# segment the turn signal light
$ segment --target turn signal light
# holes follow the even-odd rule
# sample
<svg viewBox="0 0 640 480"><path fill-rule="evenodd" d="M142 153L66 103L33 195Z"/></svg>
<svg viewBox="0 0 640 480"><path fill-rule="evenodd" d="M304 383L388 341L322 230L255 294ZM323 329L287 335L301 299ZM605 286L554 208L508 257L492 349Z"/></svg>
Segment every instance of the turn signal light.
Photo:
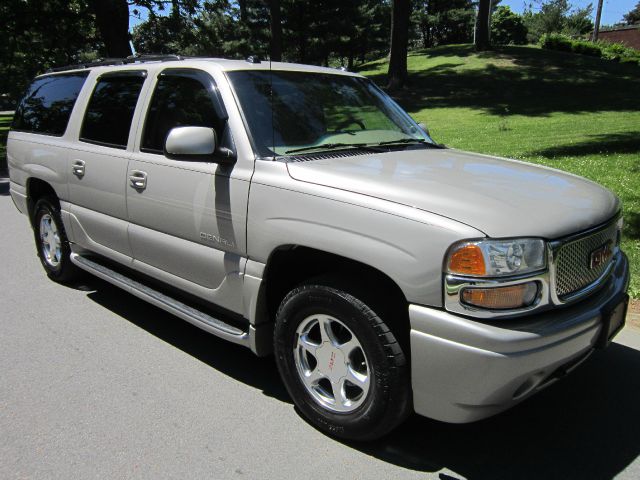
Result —
<svg viewBox="0 0 640 480"><path fill-rule="evenodd" d="M467 288L462 291L462 302L469 305L481 308L497 310L512 309L527 307L535 302L538 292L538 287L537 282L529 282L527 283L503 287L479 288Z"/></svg>
<svg viewBox="0 0 640 480"><path fill-rule="evenodd" d="M485 275L486 271L484 257L481 249L479 246L472 244L468 244L453 252L450 256L449 260L448 271L452 273L456 273L464 275Z"/></svg>

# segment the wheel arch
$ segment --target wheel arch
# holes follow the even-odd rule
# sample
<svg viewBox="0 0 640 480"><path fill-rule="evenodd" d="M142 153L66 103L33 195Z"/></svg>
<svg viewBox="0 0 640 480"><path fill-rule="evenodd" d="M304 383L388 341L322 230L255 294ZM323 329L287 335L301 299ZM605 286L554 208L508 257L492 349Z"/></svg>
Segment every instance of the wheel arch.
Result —
<svg viewBox="0 0 640 480"><path fill-rule="evenodd" d="M29 220L33 223L33 218L34 208L39 199L46 197L51 197L56 203L59 208L59 198L57 193L50 183L37 177L29 177L26 183L27 205Z"/></svg>
<svg viewBox="0 0 640 480"><path fill-rule="evenodd" d="M301 284L315 279L345 291L358 297L378 313L384 316L402 343L408 345L409 332L408 301L400 286L384 272L363 262L318 249L295 244L284 244L272 250L266 264L257 303L259 313L255 321L273 324L278 307L289 291Z"/></svg>

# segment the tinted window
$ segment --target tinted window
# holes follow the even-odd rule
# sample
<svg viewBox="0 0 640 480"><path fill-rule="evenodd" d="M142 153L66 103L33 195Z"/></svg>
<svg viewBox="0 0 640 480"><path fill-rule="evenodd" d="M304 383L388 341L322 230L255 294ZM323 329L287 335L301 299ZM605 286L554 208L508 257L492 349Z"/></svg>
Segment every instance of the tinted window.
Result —
<svg viewBox="0 0 640 480"><path fill-rule="evenodd" d="M30 86L16 111L12 128L15 130L59 136L64 134L75 102L89 72L78 73L59 75L53 75L37 78Z"/></svg>
<svg viewBox="0 0 640 480"><path fill-rule="evenodd" d="M164 143L169 132L173 128L179 126L202 126L215 129L220 138L223 121L221 116L225 115L215 101L213 95L196 73L178 75L164 74L160 76L151 101L145 124L141 148L144 151L159 153L163 152Z"/></svg>
<svg viewBox="0 0 640 480"><path fill-rule="evenodd" d="M120 148L126 148L132 120L138 97L145 79L140 73L129 75L107 76L99 79L97 83L87 107L80 137L82 141Z"/></svg>

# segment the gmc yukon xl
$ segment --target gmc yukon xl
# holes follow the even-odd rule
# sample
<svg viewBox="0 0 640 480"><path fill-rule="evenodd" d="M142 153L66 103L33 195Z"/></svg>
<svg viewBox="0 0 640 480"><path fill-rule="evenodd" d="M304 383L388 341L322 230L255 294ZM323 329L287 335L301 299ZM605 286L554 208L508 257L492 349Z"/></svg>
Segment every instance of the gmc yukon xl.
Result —
<svg viewBox="0 0 640 480"><path fill-rule="evenodd" d="M499 413L555 382L582 362L597 348L604 348L624 323L629 279L628 261L620 249L621 209L617 196L593 182L554 169L446 148L438 143L373 82L355 73L303 65L165 56L130 58L62 68L35 78L19 105L8 139L11 196L17 208L30 219L41 264L51 280L68 283L85 270L213 334L251 349L259 357L274 354L283 382L302 415L320 430L341 438L366 440L381 437L413 412L446 422L470 422Z"/></svg>

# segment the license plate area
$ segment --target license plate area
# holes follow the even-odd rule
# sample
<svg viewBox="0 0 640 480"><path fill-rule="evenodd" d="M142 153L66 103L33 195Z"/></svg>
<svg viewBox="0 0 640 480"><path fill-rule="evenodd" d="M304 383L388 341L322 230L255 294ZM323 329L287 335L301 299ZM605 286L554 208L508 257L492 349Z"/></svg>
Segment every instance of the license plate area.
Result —
<svg viewBox="0 0 640 480"><path fill-rule="evenodd" d="M606 348L615 336L624 326L629 300L629 296L625 294L622 299L619 298L605 306L602 310L601 316L602 318L602 328L598 340L596 344L596 348Z"/></svg>

